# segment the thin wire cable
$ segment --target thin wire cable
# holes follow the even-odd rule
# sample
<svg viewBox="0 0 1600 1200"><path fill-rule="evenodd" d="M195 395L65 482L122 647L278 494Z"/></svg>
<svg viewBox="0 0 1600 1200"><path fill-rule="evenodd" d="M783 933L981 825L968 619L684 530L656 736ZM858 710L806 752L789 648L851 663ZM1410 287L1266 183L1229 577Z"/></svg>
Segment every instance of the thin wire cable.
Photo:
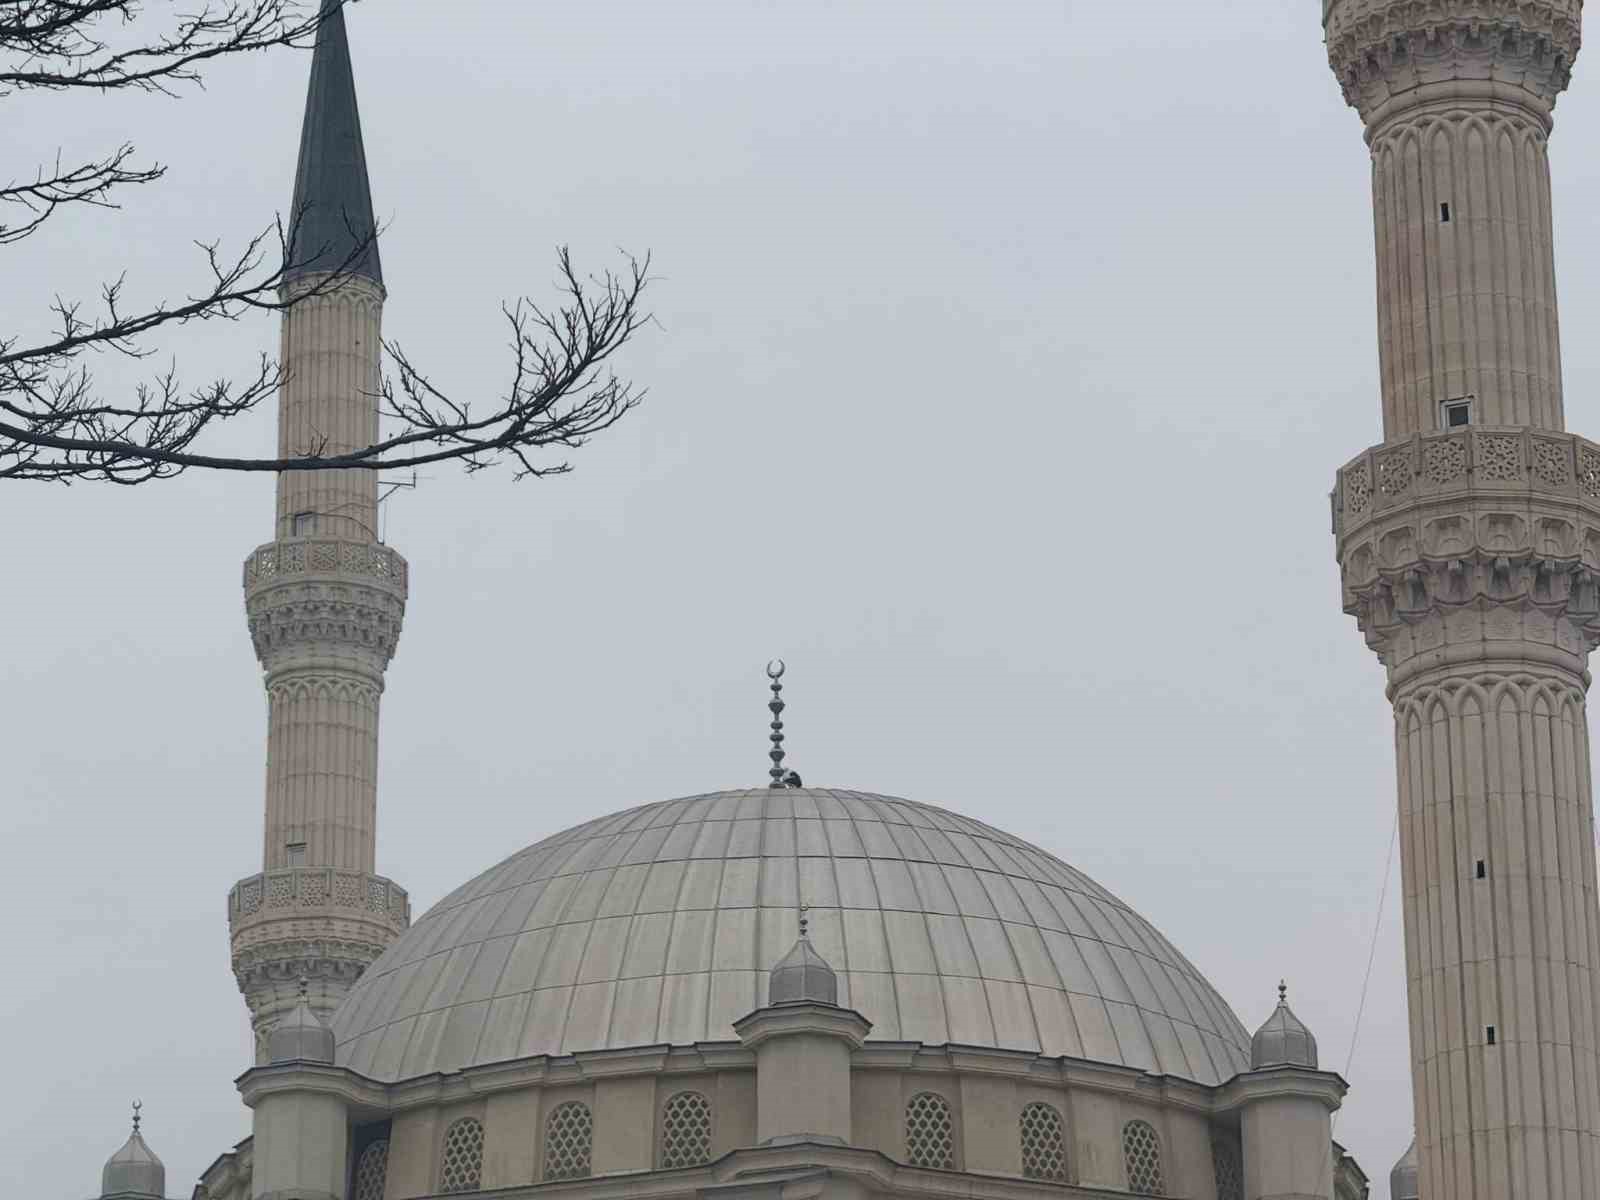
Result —
<svg viewBox="0 0 1600 1200"><path fill-rule="evenodd" d="M1369 950L1369 955L1354 1024L1349 1051L1343 1073L1348 1077L1356 1051L1375 960L1378 939L1391 878L1395 846L1397 841L1399 814L1397 805L1386 857L1385 868Z"/></svg>
<svg viewBox="0 0 1600 1200"><path fill-rule="evenodd" d="M1373 970L1378 940L1392 874L1393 861L1398 832L1399 810L1397 805L1387 852L1384 874L1379 896L1369 948L1369 954L1351 1037L1351 1042L1342 1074L1348 1079L1356 1052ZM1331 1127L1336 1130L1343 1109L1334 1112L1331 1121Z"/></svg>

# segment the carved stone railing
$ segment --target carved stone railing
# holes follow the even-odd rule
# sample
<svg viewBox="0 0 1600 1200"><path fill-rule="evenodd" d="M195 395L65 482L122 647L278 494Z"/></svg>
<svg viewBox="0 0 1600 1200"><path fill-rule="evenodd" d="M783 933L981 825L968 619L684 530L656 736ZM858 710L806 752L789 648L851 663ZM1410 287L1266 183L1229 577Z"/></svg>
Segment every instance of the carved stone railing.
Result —
<svg viewBox="0 0 1600 1200"><path fill-rule="evenodd" d="M1387 513L1423 501L1480 492L1509 499L1520 496L1576 499L1594 507L1600 517L1600 445L1574 435L1520 427L1471 426L1418 436L1369 448L1338 471L1334 497L1334 532L1344 540Z"/></svg>
<svg viewBox="0 0 1600 1200"><path fill-rule="evenodd" d="M241 880L230 890L227 909L231 926L264 911L284 910L285 914L307 910L344 910L350 914L373 918L399 932L409 924L410 915L408 894L402 887L383 877L332 868L285 868L261 873Z"/></svg>
<svg viewBox="0 0 1600 1200"><path fill-rule="evenodd" d="M325 660L348 661L352 649L378 682L394 652L400 631L407 594L408 568L404 558L389 547L372 542L321 538L282 539L259 547L245 561L243 573L247 618L257 656L269 672L277 669L314 666Z"/></svg>

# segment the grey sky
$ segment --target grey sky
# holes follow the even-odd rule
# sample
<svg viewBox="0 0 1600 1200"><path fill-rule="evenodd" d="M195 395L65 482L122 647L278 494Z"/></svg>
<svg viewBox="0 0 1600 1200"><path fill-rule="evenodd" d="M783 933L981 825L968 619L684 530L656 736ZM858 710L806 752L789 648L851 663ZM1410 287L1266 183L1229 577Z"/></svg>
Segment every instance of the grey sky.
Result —
<svg viewBox="0 0 1600 1200"><path fill-rule="evenodd" d="M1392 827L1392 745L1381 670L1340 608L1326 497L1337 465L1380 437L1366 153L1327 69L1312 0L1147 5L1095 2L411 4L356 6L349 25L390 293L385 328L459 396L490 395L508 375L497 302L525 290L546 299L556 243L603 267L619 247L656 254L658 322L625 358L651 398L626 424L578 455L573 477L542 483L439 469L387 505L387 537L412 563L412 599L384 705L378 868L410 888L416 911L505 854L589 816L671 796L764 781L765 660L785 656L791 759L811 784L880 790L960 810L1043 845L1120 894L1185 951L1254 1029L1284 976L1331 1069L1344 1070ZM247 1065L247 1016L228 969L224 897L233 880L259 868L265 714L241 608L239 562L271 533L271 479L197 474L146 488L6 486L1 729L8 1086L0 1096L9 1195L88 1196L137 1096L175 1196L249 1128L231 1081ZM66 221L5 256L0 292L7 331L43 330L45 302L127 269L131 296L179 295L198 277L193 238L239 242L289 203L307 58L283 53L219 67L199 99L10 98L0 136L7 173L133 139L172 174L116 214ZM1553 144L1568 416L1574 430L1600 431L1597 273L1600 95L1581 63ZM1347 1104L1336 1128L1383 1195L1411 1124L1396 863ZM246 367L278 334L267 317L171 339L191 377ZM267 410L212 444L250 454L272 445Z"/></svg>

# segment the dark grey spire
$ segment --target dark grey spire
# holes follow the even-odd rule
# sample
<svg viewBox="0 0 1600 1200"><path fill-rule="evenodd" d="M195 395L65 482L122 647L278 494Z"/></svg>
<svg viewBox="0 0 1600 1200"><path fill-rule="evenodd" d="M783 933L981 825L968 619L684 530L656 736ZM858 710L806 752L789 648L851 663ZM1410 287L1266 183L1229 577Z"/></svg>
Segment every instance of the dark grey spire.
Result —
<svg viewBox="0 0 1600 1200"><path fill-rule="evenodd" d="M327 10L314 49L304 115L293 203L288 219L292 222L289 279L338 269L368 237L373 239L350 268L353 273L382 284L375 223L343 10L345 0L325 0Z"/></svg>

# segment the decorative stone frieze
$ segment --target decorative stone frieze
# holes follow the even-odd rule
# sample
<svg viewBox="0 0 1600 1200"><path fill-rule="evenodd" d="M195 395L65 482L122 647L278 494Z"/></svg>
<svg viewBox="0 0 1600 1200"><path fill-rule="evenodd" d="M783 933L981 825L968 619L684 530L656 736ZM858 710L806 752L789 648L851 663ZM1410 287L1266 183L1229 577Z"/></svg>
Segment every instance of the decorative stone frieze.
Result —
<svg viewBox="0 0 1600 1200"><path fill-rule="evenodd" d="M1324 22L1329 61L1347 100L1367 121L1392 98L1438 84L1478 81L1506 84L1522 90L1548 110L1568 84L1581 41L1581 0L1324 0Z"/></svg>
<svg viewBox="0 0 1600 1200"><path fill-rule="evenodd" d="M268 672L327 663L328 658L361 665L379 681L395 650L403 618L407 589L407 565L400 554L380 544L322 539L289 539L261 546L246 559L244 573L247 618L256 654Z"/></svg>

